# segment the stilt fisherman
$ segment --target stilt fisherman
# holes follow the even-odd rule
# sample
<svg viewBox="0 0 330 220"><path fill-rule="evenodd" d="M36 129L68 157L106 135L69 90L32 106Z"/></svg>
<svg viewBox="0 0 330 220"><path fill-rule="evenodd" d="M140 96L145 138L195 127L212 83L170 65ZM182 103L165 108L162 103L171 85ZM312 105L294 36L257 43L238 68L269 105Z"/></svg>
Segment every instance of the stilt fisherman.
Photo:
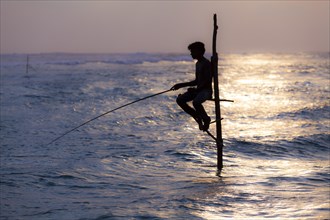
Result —
<svg viewBox="0 0 330 220"><path fill-rule="evenodd" d="M179 83L174 85L171 89L175 90L179 89L183 87L190 87L185 93L178 96L176 100L178 105L187 113L193 117L198 124L200 130L207 131L209 127L211 119L207 114L202 104L205 101L212 98L212 81L211 62L204 57L205 51L205 45L201 42L194 42L188 46L189 51L190 50L192 58L197 60L195 72L195 80L188 82ZM186 103L192 101L193 108Z"/></svg>

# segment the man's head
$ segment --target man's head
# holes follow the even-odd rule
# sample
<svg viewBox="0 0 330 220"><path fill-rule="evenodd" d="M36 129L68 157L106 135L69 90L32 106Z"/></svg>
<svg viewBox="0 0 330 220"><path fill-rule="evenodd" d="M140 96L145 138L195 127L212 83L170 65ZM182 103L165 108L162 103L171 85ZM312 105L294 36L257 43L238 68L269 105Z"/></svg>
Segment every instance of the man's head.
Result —
<svg viewBox="0 0 330 220"><path fill-rule="evenodd" d="M193 59L197 59L203 56L205 52L205 47L203 43L201 42L195 42L191 44L188 47L188 48L191 52L191 55Z"/></svg>

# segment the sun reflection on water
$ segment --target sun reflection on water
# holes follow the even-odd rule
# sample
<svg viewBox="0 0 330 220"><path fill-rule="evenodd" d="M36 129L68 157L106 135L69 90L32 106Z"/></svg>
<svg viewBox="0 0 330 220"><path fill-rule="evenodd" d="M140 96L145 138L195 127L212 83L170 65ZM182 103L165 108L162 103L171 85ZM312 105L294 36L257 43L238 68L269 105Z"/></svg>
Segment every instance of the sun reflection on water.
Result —
<svg viewBox="0 0 330 220"><path fill-rule="evenodd" d="M190 206L193 214L203 219L261 219L268 218L275 219L292 218L300 216L315 216L322 219L328 217L327 211L319 212L317 210L326 210L330 208L327 202L330 198L327 187L317 180L310 182L319 167L327 167L328 161L320 161L316 163L313 161L291 160L271 160L243 158L238 158L234 161L240 166L228 166L220 179L209 179L201 180L198 184L208 185L199 192L191 192L190 198L196 203ZM314 197L315 193L320 197Z"/></svg>
<svg viewBox="0 0 330 220"><path fill-rule="evenodd" d="M236 102L232 104L224 103L222 113L225 118L223 122L224 126L224 135L230 137L243 136L249 139L255 136L263 136L272 137L274 141L278 138L284 138L291 139L304 133L312 134L316 133L317 127L314 120L297 120L293 117L294 113L306 109L312 109L324 106L328 103L327 99L320 100L321 92L315 85L321 85L324 89L329 91L329 87L328 82L324 82L324 77L319 77L319 72L315 69L309 69L308 75L303 71L290 74L286 74L297 66L301 66L301 60L290 59L290 55L282 56L278 56L262 54L257 55L235 56L223 62L222 75L220 81L220 86L221 96L227 98L232 99ZM312 89L315 95L306 96ZM308 131L305 126L309 127Z"/></svg>
<svg viewBox="0 0 330 220"><path fill-rule="evenodd" d="M264 150L274 151L278 157L270 155L264 158L259 155L251 156L237 155L225 147L225 166L220 179L204 180L205 189L200 192L192 193L188 197L197 203L190 207L194 215L204 219L261 219L268 218L275 219L308 218L312 216L316 219L329 219L330 202L329 187L325 182L327 178L319 175L322 173L329 173L329 160L319 158L314 160L303 156L299 158L296 154L307 149L311 145L301 146L301 150L291 149L287 146L281 146L282 143L288 143L300 137L309 137L323 133L330 134L329 127L329 121L318 120L319 115L314 115L315 110L324 108L329 102L327 94L330 90L329 81L325 81L322 69L314 68L305 68L311 60L295 60L289 55L282 56L266 55L255 56L234 56L230 59L223 61L221 69L220 89L222 98L234 99L235 103L222 103L223 135L225 139L235 139L261 146L244 146L247 148L251 147L255 149L255 154ZM199 156L200 160L214 163L214 159L203 155L199 155L198 151L194 154ZM212 111L213 105L207 105L208 111ZM292 142L291 145L294 149L298 143ZM266 149L268 146L279 149ZM323 65L317 63L313 66Z"/></svg>

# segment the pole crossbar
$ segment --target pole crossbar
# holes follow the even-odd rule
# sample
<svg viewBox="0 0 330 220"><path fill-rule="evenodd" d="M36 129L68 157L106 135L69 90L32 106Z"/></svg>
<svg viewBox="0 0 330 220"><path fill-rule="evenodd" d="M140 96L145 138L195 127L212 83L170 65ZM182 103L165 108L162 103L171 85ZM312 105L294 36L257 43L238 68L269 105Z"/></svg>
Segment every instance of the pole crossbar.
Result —
<svg viewBox="0 0 330 220"><path fill-rule="evenodd" d="M219 99L220 102L234 102L234 100L223 99ZM215 98L211 98L213 99L209 99L206 101L216 101Z"/></svg>
<svg viewBox="0 0 330 220"><path fill-rule="evenodd" d="M212 138L217 142L217 138L211 133L210 134L209 130L204 131Z"/></svg>
<svg viewBox="0 0 330 220"><path fill-rule="evenodd" d="M210 124L216 123L218 121L216 120L212 121L211 120ZM222 120L223 120L223 118L219 119Z"/></svg>

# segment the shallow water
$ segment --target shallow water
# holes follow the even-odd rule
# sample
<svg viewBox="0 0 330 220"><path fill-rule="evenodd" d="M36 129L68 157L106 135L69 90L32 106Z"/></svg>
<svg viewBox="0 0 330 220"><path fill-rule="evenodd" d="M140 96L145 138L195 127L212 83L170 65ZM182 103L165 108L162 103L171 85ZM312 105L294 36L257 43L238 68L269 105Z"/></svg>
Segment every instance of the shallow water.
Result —
<svg viewBox="0 0 330 220"><path fill-rule="evenodd" d="M234 99L234 103L222 103L224 150L224 168L220 177L216 176L216 147L214 141L204 133L199 131L196 123L180 110L175 102L175 98L182 90L167 93L129 106L91 122L50 145L46 146L50 141L81 123L107 111L143 97L169 89L173 84L193 78L194 64L188 56L177 54L42 54L30 55L30 69L26 74L26 55L1 55L1 212L0 219L257 219L330 219L329 160L330 121L329 84L329 54L316 54L229 54L220 56L219 65L221 98ZM208 101L205 105L209 114L214 117L213 103ZM213 124L210 131L216 133Z"/></svg>

